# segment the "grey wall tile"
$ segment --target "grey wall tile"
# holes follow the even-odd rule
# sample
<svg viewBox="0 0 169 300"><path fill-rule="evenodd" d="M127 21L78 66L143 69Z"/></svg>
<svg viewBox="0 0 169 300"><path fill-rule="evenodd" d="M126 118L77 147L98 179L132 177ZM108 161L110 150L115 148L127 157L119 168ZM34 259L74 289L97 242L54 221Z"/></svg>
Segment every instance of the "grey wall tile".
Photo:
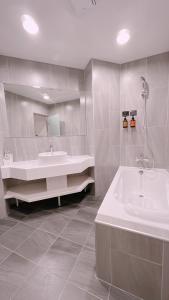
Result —
<svg viewBox="0 0 169 300"><path fill-rule="evenodd" d="M112 168L112 147L115 146L120 145L120 125L119 121L120 99L119 95L120 89L119 81L120 73L120 69L119 65L97 60L92 60L87 66L84 72L85 78L85 83L89 92L87 99L86 109L87 113L87 126L86 149L87 153L94 153L96 161L95 176L96 181L95 185L96 187L95 191L96 195L104 195L113 177L110 168ZM104 162L106 157L107 163Z"/></svg>
<svg viewBox="0 0 169 300"><path fill-rule="evenodd" d="M112 284L122 289L142 298L145 300L151 300L149 299L157 300L161 300L161 288L162 270L162 266L157 264L148 262L137 257L126 254L118 251L112 250L111 254L112 272Z"/></svg>
<svg viewBox="0 0 169 300"><path fill-rule="evenodd" d="M148 75L148 79L151 88L164 87L168 85L169 73L169 52L165 53L163 53L158 55L152 56L148 58L148 72L147 70Z"/></svg>
<svg viewBox="0 0 169 300"><path fill-rule="evenodd" d="M109 300L144 300L142 299L139 297L139 298L136 296L129 294L124 291L121 291L123 290L117 288L117 287L112 286L110 290L110 293Z"/></svg>
<svg viewBox="0 0 169 300"><path fill-rule="evenodd" d="M121 124L121 163L125 165L135 165L135 159L136 155L141 153L144 149L138 147L143 147L144 143L144 132L143 128L144 124L144 103L141 96L142 86L140 79L140 76L144 76L149 84L150 94L147 103L148 134L149 149L145 148L145 155L151 158L153 152L153 157L155 161L155 166L161 168L166 168L167 164L168 151L167 144L167 137L166 128L168 123L169 95L168 89L169 77L169 53L165 53L157 55L148 58L121 65L120 88L120 94L121 110L128 110L137 109L138 113L136 120L136 127L133 131L132 129L124 130Z"/></svg>
<svg viewBox="0 0 169 300"><path fill-rule="evenodd" d="M96 272L98 277L103 280L110 283L112 282L111 277L111 268L112 270L111 261L111 227L101 224L97 224L96 222L96 235L95 239L96 249Z"/></svg>
<svg viewBox="0 0 169 300"><path fill-rule="evenodd" d="M140 257L157 263L162 264L163 242L163 241L153 238L151 238L145 235L141 235L136 233L125 230L123 230L116 228L111 228L111 247L112 249L120 251Z"/></svg>
<svg viewBox="0 0 169 300"><path fill-rule="evenodd" d="M163 266L162 283L162 300L168 300L169 298L169 244L168 242L164 242L164 246L163 259Z"/></svg>
<svg viewBox="0 0 169 300"><path fill-rule="evenodd" d="M8 57L0 55L0 82L5 82L9 80L8 64Z"/></svg>

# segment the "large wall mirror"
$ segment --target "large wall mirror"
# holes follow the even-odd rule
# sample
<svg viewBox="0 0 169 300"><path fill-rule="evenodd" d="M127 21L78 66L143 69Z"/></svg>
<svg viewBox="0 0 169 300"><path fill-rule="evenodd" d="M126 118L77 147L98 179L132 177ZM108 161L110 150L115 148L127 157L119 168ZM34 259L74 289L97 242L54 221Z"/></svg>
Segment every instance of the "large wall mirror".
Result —
<svg viewBox="0 0 169 300"><path fill-rule="evenodd" d="M9 137L33 137L62 136L67 136L86 135L86 107L85 92L83 91L64 90L56 89L41 88L37 86L33 87L13 84L4 84L6 108L7 113Z"/></svg>

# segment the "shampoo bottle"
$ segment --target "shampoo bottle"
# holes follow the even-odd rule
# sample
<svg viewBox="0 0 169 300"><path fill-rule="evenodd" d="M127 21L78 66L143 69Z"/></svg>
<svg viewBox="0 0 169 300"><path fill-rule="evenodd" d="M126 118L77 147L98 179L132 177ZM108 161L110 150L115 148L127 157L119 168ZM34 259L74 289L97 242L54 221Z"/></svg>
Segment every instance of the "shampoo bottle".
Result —
<svg viewBox="0 0 169 300"><path fill-rule="evenodd" d="M126 117L124 117L123 124L123 128L128 128L128 121Z"/></svg>
<svg viewBox="0 0 169 300"><path fill-rule="evenodd" d="M130 127L132 127L132 128L136 127L136 119L135 121L134 116L132 116L132 119L130 121Z"/></svg>

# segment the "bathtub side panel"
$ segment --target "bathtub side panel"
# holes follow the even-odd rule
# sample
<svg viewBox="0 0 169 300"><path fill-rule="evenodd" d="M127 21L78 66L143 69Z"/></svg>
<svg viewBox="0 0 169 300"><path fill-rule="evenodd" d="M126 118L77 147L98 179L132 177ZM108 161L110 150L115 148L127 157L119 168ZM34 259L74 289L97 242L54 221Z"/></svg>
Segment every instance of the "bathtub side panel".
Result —
<svg viewBox="0 0 169 300"><path fill-rule="evenodd" d="M162 300L168 300L169 298L169 242L164 242L164 246L163 259L163 268L162 285Z"/></svg>
<svg viewBox="0 0 169 300"><path fill-rule="evenodd" d="M163 244L161 240L149 237L145 235L126 230L113 227L111 229L111 248L115 250L127 253L150 261L155 263L162 264Z"/></svg>
<svg viewBox="0 0 169 300"><path fill-rule="evenodd" d="M101 223L96 223L96 268L97 276L101 279L108 282L112 285L141 298L145 300L168 300L167 279L165 280L166 297L161 298L162 290L162 272L163 264L162 266L163 258L162 260L163 252L163 241L161 240L142 235L129 231L117 228ZM165 259L169 261L169 252ZM168 276L168 267L166 270Z"/></svg>
<svg viewBox="0 0 169 300"><path fill-rule="evenodd" d="M111 268L112 270L111 263L111 227L103 225L103 224L96 223L96 232L95 236L96 250L96 273L99 278L109 283L111 283Z"/></svg>

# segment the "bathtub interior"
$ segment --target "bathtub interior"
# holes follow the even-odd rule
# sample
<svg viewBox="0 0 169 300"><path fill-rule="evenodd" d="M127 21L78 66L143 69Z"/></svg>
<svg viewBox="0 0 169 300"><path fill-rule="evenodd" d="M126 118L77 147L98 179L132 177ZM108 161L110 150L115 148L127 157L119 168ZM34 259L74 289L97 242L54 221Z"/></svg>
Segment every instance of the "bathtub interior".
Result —
<svg viewBox="0 0 169 300"><path fill-rule="evenodd" d="M169 173L164 170L155 169L151 170L144 170L142 175L139 174L140 169L136 168L127 168L122 170L114 190L114 195L116 199L124 204L124 205L129 204L137 205L145 208L154 210L163 209L169 209Z"/></svg>
<svg viewBox="0 0 169 300"><path fill-rule="evenodd" d="M126 212L131 215L156 222L169 223L169 174L166 170L158 169L147 169L141 170L137 168L123 168L114 189L114 198L122 204L123 204Z"/></svg>

